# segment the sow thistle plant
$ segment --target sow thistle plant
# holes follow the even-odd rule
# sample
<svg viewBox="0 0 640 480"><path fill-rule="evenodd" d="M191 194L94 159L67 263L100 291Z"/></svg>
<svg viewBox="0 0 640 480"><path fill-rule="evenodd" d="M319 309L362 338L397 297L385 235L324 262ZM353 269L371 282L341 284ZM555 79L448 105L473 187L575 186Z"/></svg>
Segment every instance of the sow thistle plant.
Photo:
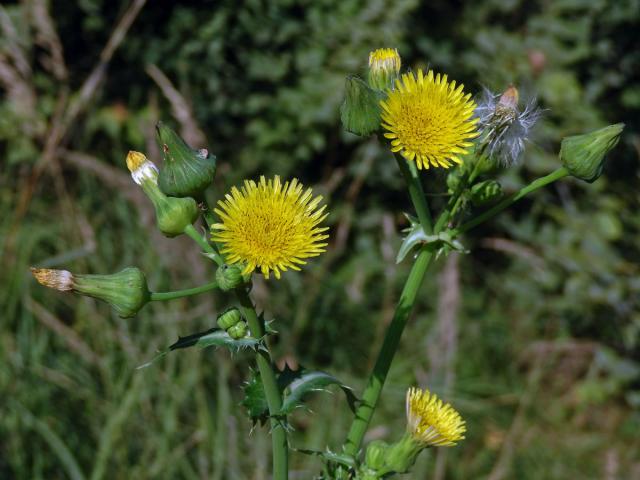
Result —
<svg viewBox="0 0 640 480"><path fill-rule="evenodd" d="M434 259L454 250L465 251L461 235L491 218L527 194L568 176L593 183L601 174L605 156L617 143L624 125L618 123L590 133L565 138L561 144L559 169L506 196L494 175L522 160L529 136L542 111L532 101L521 107L517 88L511 85L500 95L486 91L477 104L469 91L443 73L431 71L401 72L402 63L397 50L388 48L371 52L366 80L353 75L347 78L341 117L345 129L359 136L377 135L395 158L415 211L408 214L409 226L397 256L398 263L410 259L412 265L368 381L360 395L329 373L300 368L279 370L272 360L268 338L277 334L271 322L257 312L250 295L253 273L262 274L266 280L277 280L288 270L299 271L309 260L330 249L326 204L296 179L256 177L233 187L213 208L207 204L205 190L211 187L216 171L216 157L203 149L194 149L167 126L159 123L156 134L165 160L161 170L141 152L130 151L125 161L134 182L142 189L155 209L158 229L168 237L188 235L202 250L213 271L211 283L171 292L151 292L143 272L133 266L114 274L78 274L63 270L32 268L37 282L60 291L89 296L109 303L120 317L131 318L150 301L168 301L217 289L227 293L228 305L207 331L184 336L157 357L181 348L213 346L252 352L257 368L249 368L242 403L253 423L269 423L273 457L273 479L287 479L290 449L323 458L323 467L317 479L381 479L410 472L419 454L425 449L455 446L465 438L466 424L460 413L429 390L407 385L406 404L406 432L395 442L374 441L363 447L363 439L376 409L394 356L425 276ZM342 446L315 452L290 444L288 416L313 392L332 386L342 389L354 418ZM422 187L422 178L434 169L447 169L448 200L437 216L433 215ZM202 220L210 233L203 236L194 224Z"/></svg>

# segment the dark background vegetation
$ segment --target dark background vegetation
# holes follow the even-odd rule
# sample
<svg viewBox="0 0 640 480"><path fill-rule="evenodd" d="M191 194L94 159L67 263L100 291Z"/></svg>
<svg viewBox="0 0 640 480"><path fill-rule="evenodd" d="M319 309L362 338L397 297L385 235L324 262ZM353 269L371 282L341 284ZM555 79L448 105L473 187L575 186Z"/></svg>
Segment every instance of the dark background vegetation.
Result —
<svg viewBox="0 0 640 480"><path fill-rule="evenodd" d="M144 269L153 290L182 288L206 282L214 272L187 238L165 239L154 228L152 211L126 172L123 159L129 149L141 150L160 163L152 127L160 118L180 130L193 146L207 147L219 157L219 172L210 200L244 178L265 174L296 176L325 196L330 206L331 245L304 273L287 273L282 281L257 281L255 296L281 333L275 349L276 360L331 371L360 392L410 265L393 262L410 205L391 155L373 139L360 139L341 131L338 112L345 74L363 71L369 50L384 46L398 47L406 67L434 67L479 93L482 84L499 92L512 81L547 110L522 165L500 175L509 192L556 167L560 138L622 121L628 125L600 180L591 185L569 179L537 193L463 239L471 254L440 259L424 284L368 438L396 439L404 429L404 390L412 383L430 387L454 403L468 421L468 438L458 448L423 454L411 478L460 479L640 479L640 309L638 180L640 87L640 5L637 0L481 1L350 0L177 2L25 0L0 7L0 152L0 246L0 479L268 478L269 442L265 427L252 430L239 404L250 357L211 350L188 350L168 356L144 370L134 370L180 336L211 327L228 298L218 294L147 306L135 319L121 320L101 303L44 289L29 276L29 265L95 273L113 272L132 264ZM342 395L316 394L309 403L313 411L295 413L293 446L304 448L339 448L352 417ZM293 453L291 478L310 478L320 465L316 459ZM428 192L445 193L444 173L431 171L423 176Z"/></svg>

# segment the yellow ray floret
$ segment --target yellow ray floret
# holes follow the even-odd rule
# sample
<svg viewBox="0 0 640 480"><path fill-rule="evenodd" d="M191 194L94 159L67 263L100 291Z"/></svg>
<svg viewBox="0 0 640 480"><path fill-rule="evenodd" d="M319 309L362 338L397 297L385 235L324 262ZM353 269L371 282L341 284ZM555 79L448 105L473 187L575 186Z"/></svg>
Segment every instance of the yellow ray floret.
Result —
<svg viewBox="0 0 640 480"><path fill-rule="evenodd" d="M318 227L326 217L325 206L318 207L323 197L313 197L311 189L304 190L303 185L296 179L282 184L278 175L268 181L262 175L258 183L247 179L239 190L234 186L214 210L222 221L212 225L212 240L222 244L221 252L229 264L244 263L243 274L248 274L258 268L267 279L271 270L278 279L281 273L289 268L299 270L299 265L305 264L304 258L316 256L325 251L327 234L328 227Z"/></svg>
<svg viewBox="0 0 640 480"><path fill-rule="evenodd" d="M466 430L465 422L457 411L450 404L445 404L435 395L426 390L411 388L407 391L406 402L406 409L409 432L415 440L429 446L452 446L464 438Z"/></svg>
<svg viewBox="0 0 640 480"><path fill-rule="evenodd" d="M471 94L465 94L463 85L456 86L456 81L448 82L446 75L435 74L431 71L425 76L422 70L418 70L416 75L409 73L403 74L396 82L395 89L388 91L388 97L381 101L382 113L382 125L388 132L383 135L391 141L391 150L399 153L409 161L415 161L419 169L427 169L431 166L448 168L454 163L462 163L461 156L465 155L472 144L471 140L479 135L476 127L477 119L473 116L476 104L471 100Z"/></svg>

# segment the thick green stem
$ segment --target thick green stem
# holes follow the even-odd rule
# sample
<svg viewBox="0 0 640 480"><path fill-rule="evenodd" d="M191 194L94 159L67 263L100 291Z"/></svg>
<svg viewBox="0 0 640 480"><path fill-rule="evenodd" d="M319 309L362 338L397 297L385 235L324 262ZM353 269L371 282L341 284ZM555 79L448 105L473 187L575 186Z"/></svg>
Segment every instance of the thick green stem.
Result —
<svg viewBox="0 0 640 480"><path fill-rule="evenodd" d="M432 220L428 206L416 168L413 162L410 163L400 155L394 154L395 158L407 184L410 196L418 217L418 219L426 234L432 234Z"/></svg>
<svg viewBox="0 0 640 480"><path fill-rule="evenodd" d="M197 231L193 225L188 225L183 232L194 240L202 249L204 251L211 256L212 259L220 266L224 265L224 261L220 255L211 244L208 243Z"/></svg>
<svg viewBox="0 0 640 480"><path fill-rule="evenodd" d="M213 282L201 286L188 289L166 292L152 292L150 295L150 301L160 301L169 300L196 295L205 292L212 290L218 287L217 282Z"/></svg>
<svg viewBox="0 0 640 480"><path fill-rule="evenodd" d="M561 167L550 174L543 177L539 178L503 200L490 209L479 215L472 220L451 231L452 236L456 236L462 234L496 215L514 203L528 194L562 178L570 174L565 167Z"/></svg>
<svg viewBox="0 0 640 480"><path fill-rule="evenodd" d="M259 349L256 356L259 371L266 396L271 419L271 430L273 454L273 480L288 480L288 449L287 434L284 426L279 417L282 405L282 399L269 353ZM258 317L253 304L247 292L243 290L236 293L240 303L242 312L248 323L252 336L260 338L266 334L264 326Z"/></svg>
<svg viewBox="0 0 640 480"><path fill-rule="evenodd" d="M392 320L386 332L384 341L362 397L362 402L357 409L344 448L346 454L355 455L359 449L374 412L391 365L399 344L401 336L413 307L417 293L432 259L432 253L423 249L419 254L412 268L403 290ZM396 160L406 182L412 202L423 230L428 234L432 234L432 219L417 170L414 164L405 160L402 156L395 154Z"/></svg>
<svg viewBox="0 0 640 480"><path fill-rule="evenodd" d="M370 422L378 401L394 356L397 350L401 336L414 305L417 294L432 259L432 252L423 248L419 254L411 270L402 292L392 320L387 330L385 338L367 385L363 393L362 400L355 413L355 417L348 435L344 450L348 455L356 455L361 445L364 436Z"/></svg>

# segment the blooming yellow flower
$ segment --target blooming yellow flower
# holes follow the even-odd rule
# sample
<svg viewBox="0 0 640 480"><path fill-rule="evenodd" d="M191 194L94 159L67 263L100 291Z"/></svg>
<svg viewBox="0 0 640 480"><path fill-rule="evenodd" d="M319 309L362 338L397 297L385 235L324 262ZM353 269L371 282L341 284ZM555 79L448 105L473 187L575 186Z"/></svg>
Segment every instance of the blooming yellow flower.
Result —
<svg viewBox="0 0 640 480"><path fill-rule="evenodd" d="M327 235L323 233L329 228L317 226L328 216L324 212L325 206L318 208L322 196L313 197L311 189L303 190L303 185L296 179L282 184L278 175L267 181L263 175L258 183L246 179L241 189L233 187L230 193L225 195L225 199L218 202L218 208L213 209L223 222L211 225L213 241L223 244L221 251L228 264L245 263L243 274L248 274L258 268L267 279L272 269L277 279L281 273L289 268L299 270L299 266L306 263L303 259L316 256L325 251Z"/></svg>
<svg viewBox="0 0 640 480"><path fill-rule="evenodd" d="M475 104L471 99L471 94L464 94L462 83L456 88L456 81L448 82L447 75L435 74L431 71L425 76L422 70L418 70L417 75L406 73L396 80L395 89L388 90L388 98L381 101L382 113L382 126L389 132L384 134L391 142L391 151L400 153L410 161L415 161L419 169L427 169L431 166L448 168L454 163L462 163L461 156L466 154L472 145L471 140L479 135L475 125L478 120L474 115Z"/></svg>
<svg viewBox="0 0 640 480"><path fill-rule="evenodd" d="M457 411L449 404L445 404L435 395L426 390L411 388L407 391L406 400L406 410L408 425L408 433L417 441L427 446L453 446L460 440L465 439L464 434L466 430L465 422Z"/></svg>

